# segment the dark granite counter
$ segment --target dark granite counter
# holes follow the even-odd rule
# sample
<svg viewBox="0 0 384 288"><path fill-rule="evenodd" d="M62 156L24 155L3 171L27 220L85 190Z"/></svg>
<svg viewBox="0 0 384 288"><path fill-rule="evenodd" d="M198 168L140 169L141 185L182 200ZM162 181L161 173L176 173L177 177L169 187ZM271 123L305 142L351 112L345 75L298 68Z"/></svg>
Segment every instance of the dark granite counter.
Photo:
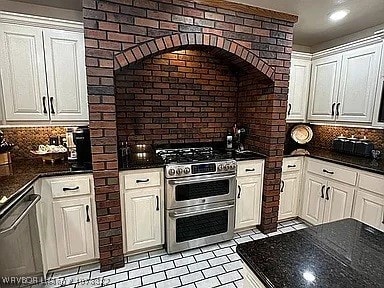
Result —
<svg viewBox="0 0 384 288"><path fill-rule="evenodd" d="M309 150L309 155L304 156L313 158L327 161L337 164L345 165L354 168L361 169L366 171L380 174L384 176L384 159L374 160L370 158L367 158L342 154L330 150L321 149ZM288 153L284 157L288 157L301 156L299 155L292 155Z"/></svg>
<svg viewBox="0 0 384 288"><path fill-rule="evenodd" d="M36 180L41 177L70 175L82 173L92 173L92 170L72 171L70 166L67 162L53 164L43 163L41 159L27 159L23 160L14 160L11 165L0 165L0 199L4 197L9 198L6 202L0 205L0 213L10 205L13 200L19 196Z"/></svg>
<svg viewBox="0 0 384 288"><path fill-rule="evenodd" d="M238 245L237 252L247 265L266 287L290 287L294 288L305 287L357 287L384 287L384 233L353 219L347 219L335 222L312 227L301 230Z"/></svg>

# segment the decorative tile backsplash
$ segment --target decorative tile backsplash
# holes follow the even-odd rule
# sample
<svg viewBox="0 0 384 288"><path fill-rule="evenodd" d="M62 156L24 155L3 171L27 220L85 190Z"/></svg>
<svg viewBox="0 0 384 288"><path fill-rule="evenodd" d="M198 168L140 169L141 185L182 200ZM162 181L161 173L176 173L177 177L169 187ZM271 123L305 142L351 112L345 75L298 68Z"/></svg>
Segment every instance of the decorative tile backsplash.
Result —
<svg viewBox="0 0 384 288"><path fill-rule="evenodd" d="M310 125L313 131L314 135L312 141L303 148L309 149L318 148L330 150L332 149L332 141L339 136L342 135L346 137L350 137L353 135L358 138L362 138L365 136L374 144L375 148L384 152L384 130L382 129L365 128L353 127L337 126L325 125ZM290 131L297 124L288 124L287 127L286 150L290 151L297 148L293 143L290 137Z"/></svg>
<svg viewBox="0 0 384 288"><path fill-rule="evenodd" d="M45 144L49 144L49 136L56 136L65 135L67 129L63 127L17 127L13 128L0 128L4 132L4 136L7 141L16 145L11 153L13 158L32 158L33 156L29 151L35 149L39 146L37 145Z"/></svg>

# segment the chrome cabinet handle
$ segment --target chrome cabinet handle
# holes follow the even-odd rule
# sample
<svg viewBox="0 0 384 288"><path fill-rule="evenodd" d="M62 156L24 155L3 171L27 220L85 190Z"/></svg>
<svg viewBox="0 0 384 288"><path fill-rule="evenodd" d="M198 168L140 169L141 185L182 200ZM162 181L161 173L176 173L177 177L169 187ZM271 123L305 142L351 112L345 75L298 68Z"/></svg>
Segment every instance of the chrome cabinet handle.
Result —
<svg viewBox="0 0 384 288"><path fill-rule="evenodd" d="M285 182L286 181L282 180L282 186L280 190L281 193L284 192Z"/></svg>
<svg viewBox="0 0 384 288"><path fill-rule="evenodd" d="M159 196L156 196L156 211L157 211L161 210L159 208Z"/></svg>
<svg viewBox="0 0 384 288"><path fill-rule="evenodd" d="M238 187L239 190L237 198L240 199L241 191L241 187L239 184Z"/></svg>
<svg viewBox="0 0 384 288"><path fill-rule="evenodd" d="M230 173L232 174L225 174L225 176L214 177L210 177L208 178L204 176L198 176L194 177L197 179L189 180L169 180L169 182L168 183L173 186L178 185L188 184L197 183L207 182L214 181L227 180L234 179L236 174L234 173Z"/></svg>
<svg viewBox="0 0 384 288"><path fill-rule="evenodd" d="M0 234L5 234L12 231L16 229L17 227L21 222L27 215L32 208L40 201L41 197L41 196L37 194L34 194L30 196L30 198L31 202L22 212L16 219L12 224L12 225L2 230L0 230Z"/></svg>
<svg viewBox="0 0 384 288"><path fill-rule="evenodd" d="M332 108L332 114L330 115L335 116L335 107L336 103L333 103L332 106L331 110Z"/></svg>
<svg viewBox="0 0 384 288"><path fill-rule="evenodd" d="M326 200L327 200L331 199L329 197L329 192L331 188L332 187L327 187L326 192Z"/></svg>
<svg viewBox="0 0 384 288"><path fill-rule="evenodd" d="M51 97L50 98L50 104L51 110L51 114L55 114L55 112L53 104L53 99L55 98Z"/></svg>
<svg viewBox="0 0 384 288"><path fill-rule="evenodd" d="M77 186L75 187L70 188L68 187L64 187L63 189L64 193L66 191L70 191L77 190L81 187Z"/></svg>
<svg viewBox="0 0 384 288"><path fill-rule="evenodd" d="M341 103L338 103L336 106L336 116L339 116L340 115L339 110Z"/></svg>
<svg viewBox="0 0 384 288"><path fill-rule="evenodd" d="M298 166L294 165L289 165L286 167L290 168L294 168Z"/></svg>
<svg viewBox="0 0 384 288"><path fill-rule="evenodd" d="M90 222L89 209L89 205L86 205L86 222Z"/></svg>
<svg viewBox="0 0 384 288"><path fill-rule="evenodd" d="M292 106L289 102L288 107L289 107L288 110L288 115L292 114L291 113Z"/></svg>
<svg viewBox="0 0 384 288"><path fill-rule="evenodd" d="M47 112L46 101L47 97L42 97L43 105L43 113L46 114L47 114Z"/></svg>
<svg viewBox="0 0 384 288"><path fill-rule="evenodd" d="M333 171L329 171L325 169L321 170L325 173L327 173L332 175L335 173Z"/></svg>
<svg viewBox="0 0 384 288"><path fill-rule="evenodd" d="M137 182L135 183L146 183L150 181L150 179L141 180L139 179L135 181Z"/></svg>
<svg viewBox="0 0 384 288"><path fill-rule="evenodd" d="M327 185L323 185L321 189L321 198L325 199L324 198L324 190L326 186Z"/></svg>

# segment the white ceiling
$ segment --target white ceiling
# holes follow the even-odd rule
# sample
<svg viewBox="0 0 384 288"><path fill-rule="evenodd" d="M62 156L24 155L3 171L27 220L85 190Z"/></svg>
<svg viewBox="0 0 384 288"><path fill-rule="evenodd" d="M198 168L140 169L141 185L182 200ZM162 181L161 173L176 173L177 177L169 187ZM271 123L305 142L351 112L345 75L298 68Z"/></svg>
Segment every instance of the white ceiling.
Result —
<svg viewBox="0 0 384 288"><path fill-rule="evenodd" d="M299 22L295 25L294 38L294 43L297 45L312 46L360 31L384 23L384 0L229 0L229 1L241 3L294 14L299 16ZM13 0L15 1L31 3L41 5L74 10L81 10L82 0ZM346 9L350 10L350 14L343 20L337 23L333 23L328 20L329 13L339 9Z"/></svg>

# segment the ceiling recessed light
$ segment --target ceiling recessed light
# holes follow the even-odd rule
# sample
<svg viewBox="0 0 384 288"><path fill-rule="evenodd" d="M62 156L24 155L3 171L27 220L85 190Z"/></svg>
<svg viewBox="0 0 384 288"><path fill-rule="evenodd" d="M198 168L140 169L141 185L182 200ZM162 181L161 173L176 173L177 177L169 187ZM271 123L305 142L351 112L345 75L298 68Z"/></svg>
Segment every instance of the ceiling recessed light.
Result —
<svg viewBox="0 0 384 288"><path fill-rule="evenodd" d="M337 11L336 11L330 14L329 19L334 22L339 21L345 18L350 12L349 10L339 10Z"/></svg>

